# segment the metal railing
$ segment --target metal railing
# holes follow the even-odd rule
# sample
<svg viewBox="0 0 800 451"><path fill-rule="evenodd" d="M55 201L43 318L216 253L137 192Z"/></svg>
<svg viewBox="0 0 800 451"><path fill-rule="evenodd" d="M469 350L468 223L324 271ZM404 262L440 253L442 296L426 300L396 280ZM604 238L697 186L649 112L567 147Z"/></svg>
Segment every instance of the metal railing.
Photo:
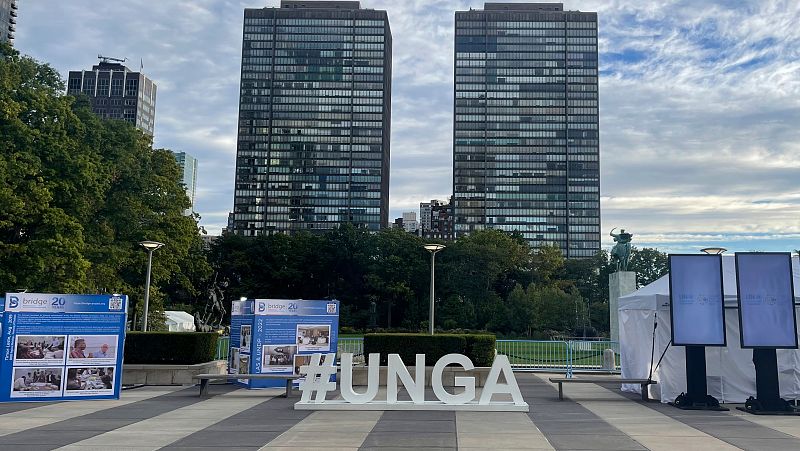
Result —
<svg viewBox="0 0 800 451"><path fill-rule="evenodd" d="M605 340L497 340L496 345L497 354L502 354L508 357L514 371L546 371L563 372L569 376L574 372L619 372L619 343ZM340 337L338 339L337 354L350 353L354 354L354 363L365 364L364 347L364 339L359 337ZM220 337L217 343L217 359L227 360L228 356L230 337ZM615 365L613 369L604 366L604 353L606 349L613 349L615 356Z"/></svg>
<svg viewBox="0 0 800 451"><path fill-rule="evenodd" d="M215 360L228 360L229 353L230 347L230 336L220 336L217 341L216 354Z"/></svg>
<svg viewBox="0 0 800 451"><path fill-rule="evenodd" d="M341 355L343 353L353 353L353 363L365 363L364 352L364 339L357 337L339 337L337 345L337 355Z"/></svg>
<svg viewBox="0 0 800 451"><path fill-rule="evenodd" d="M618 362L619 346L616 342L597 340L586 341L580 340L547 341L542 340L497 340L496 350L498 354L507 355L514 371L564 371L568 376L574 372L593 371L618 372L620 368ZM612 349L615 354L615 363L613 368L604 366L604 353L606 349Z"/></svg>

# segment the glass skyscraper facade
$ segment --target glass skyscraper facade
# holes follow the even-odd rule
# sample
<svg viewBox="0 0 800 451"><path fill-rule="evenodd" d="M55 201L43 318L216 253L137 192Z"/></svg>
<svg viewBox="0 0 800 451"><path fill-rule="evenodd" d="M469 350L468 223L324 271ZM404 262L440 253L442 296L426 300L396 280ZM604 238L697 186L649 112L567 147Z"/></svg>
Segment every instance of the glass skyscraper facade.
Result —
<svg viewBox="0 0 800 451"><path fill-rule="evenodd" d="M492 228L521 233L532 246L548 243L557 244L567 257L590 257L600 250L597 14L593 12L564 11L560 3L486 3L483 10L458 11L455 15L454 188L453 211L457 237L482 228Z"/></svg>
<svg viewBox="0 0 800 451"><path fill-rule="evenodd" d="M280 8L245 9L233 222L233 233L254 236L272 232L325 231L344 223L375 230L388 226L389 161L390 151L391 34L386 11L361 9L359 2L345 1L283 1Z"/></svg>
<svg viewBox="0 0 800 451"><path fill-rule="evenodd" d="M16 30L16 21L18 14L17 0L0 0L0 42L6 42L13 45L14 34Z"/></svg>

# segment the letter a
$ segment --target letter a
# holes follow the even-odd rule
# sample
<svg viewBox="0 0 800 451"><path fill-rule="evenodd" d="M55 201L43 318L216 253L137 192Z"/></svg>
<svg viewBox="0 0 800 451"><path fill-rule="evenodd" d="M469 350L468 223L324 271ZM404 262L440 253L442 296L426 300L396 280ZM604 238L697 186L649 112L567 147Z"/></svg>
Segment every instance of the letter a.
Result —
<svg viewBox="0 0 800 451"><path fill-rule="evenodd" d="M492 394L505 393L511 394L515 405L527 405L522 396L512 370L507 356L501 354L496 356L489 373L479 401L479 405L486 405L491 403ZM501 372L502 372L506 380L506 384L499 384L498 379Z"/></svg>

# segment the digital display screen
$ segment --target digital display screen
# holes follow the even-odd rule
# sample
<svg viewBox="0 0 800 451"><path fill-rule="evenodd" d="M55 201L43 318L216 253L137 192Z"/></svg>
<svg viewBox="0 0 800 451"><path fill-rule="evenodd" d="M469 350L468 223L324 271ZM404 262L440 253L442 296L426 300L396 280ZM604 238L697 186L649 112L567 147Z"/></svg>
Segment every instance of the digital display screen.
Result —
<svg viewBox="0 0 800 451"><path fill-rule="evenodd" d="M793 278L790 253L736 253L736 263L741 343L742 348L789 348L794 349L798 347L793 287Z"/></svg>
<svg viewBox="0 0 800 451"><path fill-rule="evenodd" d="M726 340L724 316L722 270L722 260L720 255L669 255L669 270L672 341L675 346L701 345L706 346L726 346Z"/></svg>

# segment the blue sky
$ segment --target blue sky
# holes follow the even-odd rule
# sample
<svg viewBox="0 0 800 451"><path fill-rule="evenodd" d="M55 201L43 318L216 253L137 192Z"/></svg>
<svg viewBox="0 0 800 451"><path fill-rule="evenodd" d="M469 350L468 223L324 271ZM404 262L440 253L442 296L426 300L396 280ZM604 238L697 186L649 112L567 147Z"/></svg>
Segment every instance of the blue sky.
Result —
<svg viewBox="0 0 800 451"><path fill-rule="evenodd" d="M789 250L800 248L800 32L800 1L684 1L600 0L594 1L565 1L565 8L599 13L602 231L621 226L634 233L634 245L684 252L720 245L731 250ZM65 76L68 70L90 69L98 54L128 58L134 70L142 59L146 73L159 85L155 131L155 146L193 153L199 160L197 209L209 233L219 233L232 206L243 8L276 6L278 1L201 0L51 1L20 1L16 46L21 52L50 63ZM452 179L452 134L453 32L454 11L484 7L480 1L409 0L361 0L362 7L388 10L394 43L390 219L406 211L418 211L418 202L450 196Z"/></svg>

